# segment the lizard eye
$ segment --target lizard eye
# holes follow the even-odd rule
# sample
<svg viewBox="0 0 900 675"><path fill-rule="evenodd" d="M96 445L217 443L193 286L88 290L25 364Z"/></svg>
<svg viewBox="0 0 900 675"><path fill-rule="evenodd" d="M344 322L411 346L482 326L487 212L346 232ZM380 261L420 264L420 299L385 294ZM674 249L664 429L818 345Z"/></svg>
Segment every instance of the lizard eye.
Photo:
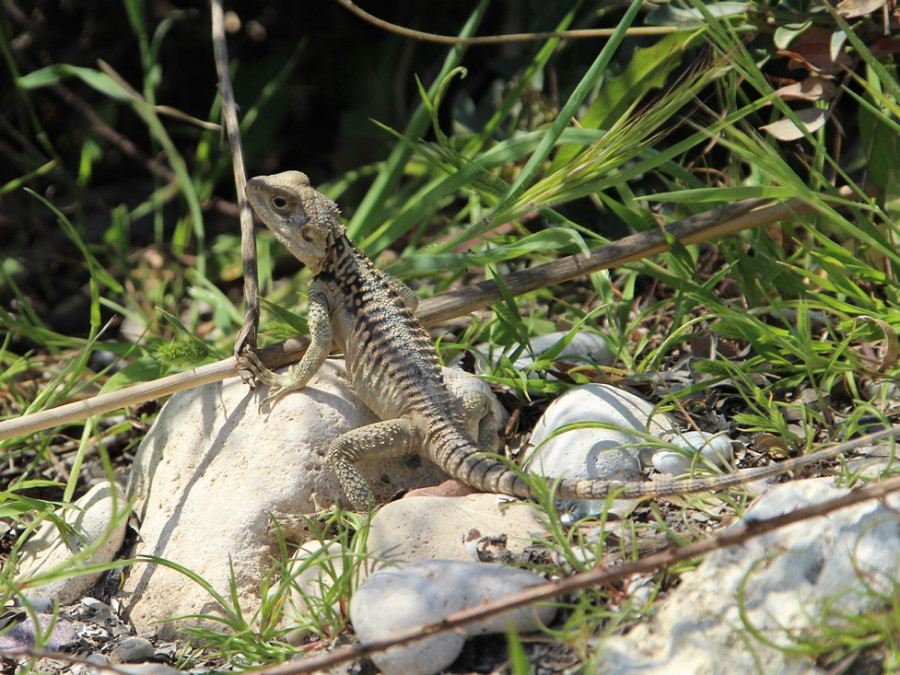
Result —
<svg viewBox="0 0 900 675"><path fill-rule="evenodd" d="M272 206L277 210L284 210L288 207L289 203L288 199L283 196L279 195L275 195L271 200Z"/></svg>

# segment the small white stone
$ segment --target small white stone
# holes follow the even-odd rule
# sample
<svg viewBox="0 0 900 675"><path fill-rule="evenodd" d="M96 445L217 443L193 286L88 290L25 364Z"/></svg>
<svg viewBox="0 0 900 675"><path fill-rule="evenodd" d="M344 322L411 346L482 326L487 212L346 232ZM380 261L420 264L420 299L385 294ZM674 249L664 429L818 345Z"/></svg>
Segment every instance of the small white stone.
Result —
<svg viewBox="0 0 900 675"><path fill-rule="evenodd" d="M433 560L382 569L371 576L357 589L350 603L350 616L355 632L363 644L389 638L399 632L436 622L457 611L491 601L520 591L524 588L545 582L543 578L527 571L495 565L457 561ZM536 621L546 624L555 616L555 608L547 604L512 611L450 631L374 654L372 659L385 675L426 675L438 672L456 659L467 636L504 632L510 619L520 632L534 630Z"/></svg>
<svg viewBox="0 0 900 675"><path fill-rule="evenodd" d="M585 363L596 366L611 366L614 362L615 358L605 338L600 334L588 331L578 331L572 337L570 341L561 351L555 360L568 360L577 363ZM539 358L551 348L558 344L569 333L561 331L533 337L530 341L531 352ZM534 363L534 359L527 349L525 354L517 359L514 365L517 370L523 370Z"/></svg>
<svg viewBox="0 0 900 675"><path fill-rule="evenodd" d="M379 510L372 520L367 540L367 550L373 560L385 559L394 562L408 562L434 559L473 560L472 555L482 537L506 537L506 547L513 555L520 554L531 544L533 535L543 534L545 530L534 505L524 502L498 503L495 494L479 493L458 497L439 497L421 496L409 497L387 504Z"/></svg>
<svg viewBox="0 0 900 675"><path fill-rule="evenodd" d="M141 663L139 664L124 664L116 666L116 670L127 675L181 675L181 672L164 664L156 663Z"/></svg>
<svg viewBox="0 0 900 675"><path fill-rule="evenodd" d="M605 384L589 384L571 389L552 403L538 422L529 441L535 449L525 466L531 473L552 478L562 477L572 480L592 479L626 481L642 481L642 463L650 458L654 449L650 448L650 443L635 432L658 437L674 428L668 416L656 412L654 405L626 391ZM606 502L583 505L590 512L602 512ZM575 423L583 423L597 425L558 432L562 427Z"/></svg>
<svg viewBox="0 0 900 675"><path fill-rule="evenodd" d="M639 456L642 448L648 445L648 441L633 432L640 432L658 437L674 428L671 422L664 414L656 413L654 405L626 391L604 384L590 384L571 389L552 403L536 425L529 442L536 448L529 460L529 469L542 475L553 477L563 476L573 480L595 478L613 480L634 480L641 478ZM584 423L597 425L556 433L560 428L573 423Z"/></svg>
<svg viewBox="0 0 900 675"><path fill-rule="evenodd" d="M154 646L147 639L136 637L128 637L117 642L113 647L109 656L109 660L113 664L131 663L146 660L154 656L155 652Z"/></svg>
<svg viewBox="0 0 900 675"><path fill-rule="evenodd" d="M54 599L28 595L22 595L13 599L13 606L18 607L26 607L31 611L37 613L50 613L54 604Z"/></svg>
<svg viewBox="0 0 900 675"><path fill-rule="evenodd" d="M663 439L684 451L661 449L653 456L652 463L657 470L663 473L676 476L690 473L693 468L712 465L724 469L730 467L733 461L733 450L731 442L724 434L712 434L700 431L690 431L681 433L673 433ZM696 458L698 451L705 459Z"/></svg>
<svg viewBox="0 0 900 675"><path fill-rule="evenodd" d="M112 561L122 544L128 520L122 517L127 505L124 495L118 487L105 482L95 486L74 503L75 509L58 509L55 515L73 527L74 533L63 537L57 525L49 519L45 520L20 549L17 581L23 581L55 569L71 560L73 555L99 543L98 547L84 564L104 564ZM77 600L81 594L95 584L102 572L85 574L58 579L28 590L30 597L57 600L62 604L68 604Z"/></svg>
<svg viewBox="0 0 900 675"><path fill-rule="evenodd" d="M495 424L498 429L502 428L509 416L506 410L500 403L487 382L461 370L454 368L442 368L445 383L452 396L459 397L468 392L480 392L489 402L492 408ZM469 424L469 431L473 438L478 438L478 420L467 420ZM495 449L499 446L499 435Z"/></svg>

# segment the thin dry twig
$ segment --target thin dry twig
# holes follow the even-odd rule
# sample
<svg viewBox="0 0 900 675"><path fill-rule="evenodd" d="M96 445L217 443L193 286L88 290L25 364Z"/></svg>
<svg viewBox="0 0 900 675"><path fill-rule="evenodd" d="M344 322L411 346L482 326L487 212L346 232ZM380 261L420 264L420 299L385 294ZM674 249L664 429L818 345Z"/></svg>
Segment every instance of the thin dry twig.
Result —
<svg viewBox="0 0 900 675"><path fill-rule="evenodd" d="M481 45L543 40L554 38L569 39L601 38L610 37L616 29L578 29L554 32L535 32L488 36L464 37L431 33L408 28L391 23L365 11L350 0L337 0L338 3L363 20L381 29L403 36L423 41L452 45ZM628 29L628 35L635 36L664 35L685 29L674 26L662 26L658 27L640 27Z"/></svg>
<svg viewBox="0 0 900 675"><path fill-rule="evenodd" d="M255 351L260 313L256 244L253 229L252 211L244 193L247 182L242 143L232 83L228 66L228 55L224 24L224 14L221 0L211 0L212 32L216 67L220 83L223 116L231 150L237 198L240 209L243 273L244 284L243 291L245 309L244 323L236 339L234 350L235 358L247 350ZM242 369L239 374L245 383L253 378L250 372Z"/></svg>

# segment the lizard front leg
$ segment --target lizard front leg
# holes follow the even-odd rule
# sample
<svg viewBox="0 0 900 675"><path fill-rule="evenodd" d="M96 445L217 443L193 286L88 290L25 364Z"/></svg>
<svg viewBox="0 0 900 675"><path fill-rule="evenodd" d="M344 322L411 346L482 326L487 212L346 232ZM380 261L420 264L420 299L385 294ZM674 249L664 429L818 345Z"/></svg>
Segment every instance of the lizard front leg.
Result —
<svg viewBox="0 0 900 675"><path fill-rule="evenodd" d="M303 388L324 363L331 349L332 340L331 312L325 285L316 279L310 286L308 297L309 302L307 318L310 334L310 345L299 363L292 365L285 374L280 374L270 370L261 362L256 354L251 352L243 355L240 365L252 372L257 380L272 387L269 396L263 400L259 407L270 405L286 394Z"/></svg>

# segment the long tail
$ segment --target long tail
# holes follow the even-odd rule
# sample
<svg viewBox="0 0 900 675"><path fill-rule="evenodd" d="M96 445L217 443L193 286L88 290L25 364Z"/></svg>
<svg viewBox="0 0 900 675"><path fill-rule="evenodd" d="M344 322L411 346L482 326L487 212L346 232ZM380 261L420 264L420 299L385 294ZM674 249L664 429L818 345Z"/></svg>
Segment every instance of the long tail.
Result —
<svg viewBox="0 0 900 675"><path fill-rule="evenodd" d="M772 465L709 477L678 480L666 479L651 481L611 481L591 479L558 481L557 498L592 500L605 499L612 494L617 498L633 499L714 491L777 475L807 466L815 462L828 460L844 453L886 438L900 435L900 426L894 426L833 446L824 448L809 454ZM443 470L474 488L489 492L533 499L534 495L529 485L516 473L490 453L481 452L465 432L455 427L445 427L440 434L435 434L429 440L433 459ZM554 479L546 478L549 483Z"/></svg>
<svg viewBox="0 0 900 675"><path fill-rule="evenodd" d="M449 424L438 431L433 432L428 440L431 457L445 472L472 487L483 491L529 499L534 498L533 492L527 483L494 455L480 450L464 430L456 425Z"/></svg>

